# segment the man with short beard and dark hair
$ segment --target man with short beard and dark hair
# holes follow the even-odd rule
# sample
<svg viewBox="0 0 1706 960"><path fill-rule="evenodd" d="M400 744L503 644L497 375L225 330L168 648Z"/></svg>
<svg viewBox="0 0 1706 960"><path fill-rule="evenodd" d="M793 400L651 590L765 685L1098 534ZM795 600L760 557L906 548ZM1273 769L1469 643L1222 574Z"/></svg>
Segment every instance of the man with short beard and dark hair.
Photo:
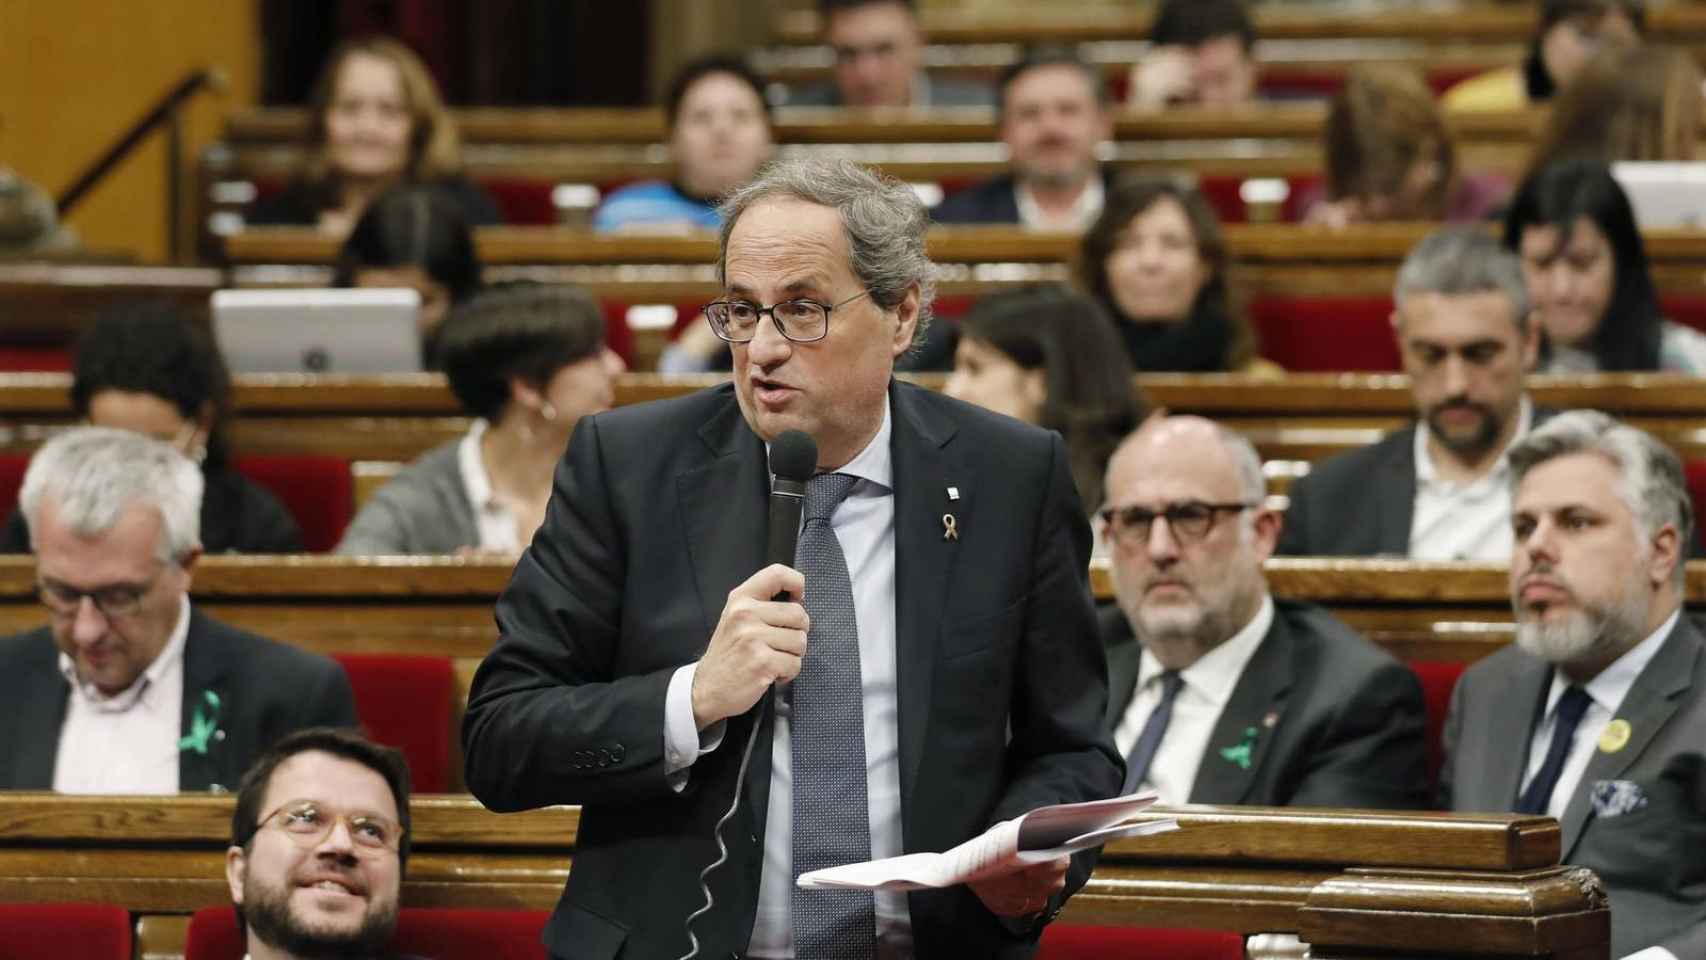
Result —
<svg viewBox="0 0 1706 960"><path fill-rule="evenodd" d="M1562 863L1592 869L1610 895L1612 956L1656 960L1706 956L1706 784L1706 638L1683 613L1685 545L1690 541L1692 509L1682 467L1674 452L1650 436L1593 410L1555 416L1510 450L1515 546L1509 564L1518 642L1470 667L1457 684L1444 733L1440 804L1455 811L1518 812L1555 817L1562 827Z"/></svg>
<svg viewBox="0 0 1706 960"><path fill-rule="evenodd" d="M1491 236L1475 228L1452 228L1431 233L1410 252L1397 274L1392 321L1420 422L1393 432L1373 445L1321 461L1292 487L1284 530L1276 552L1282 555L1402 556L1417 560L1502 562L1511 555L1507 450L1550 412L1532 408L1524 389L1524 374L1537 357L1539 331L1530 307L1519 261Z"/></svg>
<svg viewBox="0 0 1706 960"><path fill-rule="evenodd" d="M242 779L232 823L232 845L227 852L226 876L250 960L369 960L380 957L396 926L400 888L410 844L410 775L400 752L372 743L351 730L321 727L303 730L286 737L256 761Z"/></svg>
<svg viewBox="0 0 1706 960"><path fill-rule="evenodd" d="M1109 463L1102 523L1107 535L1118 607L1101 611L1100 626L1108 657L1110 702L1106 723L1128 764L1123 792L1153 788L1164 804L1203 803L1418 809L1426 804L1423 698L1415 675L1323 609L1270 596L1262 568L1278 532L1280 516L1265 506L1261 462L1247 439L1195 416L1150 420L1123 443Z"/></svg>

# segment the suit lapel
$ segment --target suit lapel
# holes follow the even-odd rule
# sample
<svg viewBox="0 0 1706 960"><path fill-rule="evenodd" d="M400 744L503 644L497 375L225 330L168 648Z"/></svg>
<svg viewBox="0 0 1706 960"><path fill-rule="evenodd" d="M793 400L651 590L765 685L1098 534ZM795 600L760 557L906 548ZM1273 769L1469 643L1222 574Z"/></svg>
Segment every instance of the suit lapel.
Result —
<svg viewBox="0 0 1706 960"><path fill-rule="evenodd" d="M1414 447L1416 432L1425 428L1418 423L1402 433L1402 442L1398 456L1387 462L1386 469L1388 474L1379 485L1380 491L1375 498L1379 506L1377 552L1383 555L1408 555L1417 486Z"/></svg>
<svg viewBox="0 0 1706 960"><path fill-rule="evenodd" d="M1575 845L1581 838L1591 810L1591 792L1595 781L1620 779L1639 758L1682 703L1684 694L1689 690L1702 650L1702 636L1688 623L1686 611L1663 644L1629 690L1614 716L1629 723L1631 737L1622 749L1609 754L1596 747L1566 808L1562 821L1563 858L1566 863Z"/></svg>
<svg viewBox="0 0 1706 960"><path fill-rule="evenodd" d="M1118 725L1130 703L1140 669L1142 646L1133 639L1113 643L1107 643L1105 647L1109 679L1109 697L1108 710L1105 721L1105 729L1111 733ZM1130 637L1128 625L1125 636ZM1124 623L1124 617L1122 613L1119 620Z"/></svg>
<svg viewBox="0 0 1706 960"><path fill-rule="evenodd" d="M50 790L53 785L60 731L64 721L69 695L69 686L57 669L58 653L48 630L42 630L22 641L39 647L43 654L40 668L20 671L33 679L17 678L21 695L11 705L16 721L10 724L11 758L9 763L12 773L10 780L2 785L9 789ZM37 659L33 650L30 659Z"/></svg>
<svg viewBox="0 0 1706 960"><path fill-rule="evenodd" d="M956 476L955 464L947 449L957 429L952 422L933 414L916 396L917 388L891 382L892 445L893 463L898 722L902 809L907 809L923 755L935 661L950 572L959 542L943 538L943 514L953 512L960 527L969 524L979 496L970 476ZM956 486L961 498L951 502L946 491L948 486Z"/></svg>
<svg viewBox="0 0 1706 960"><path fill-rule="evenodd" d="M226 676L229 666L226 647L210 634L207 621L192 606L183 655L184 670L179 741L179 789L183 791L233 790L242 771L228 763L232 711L238 706L231 702Z"/></svg>
<svg viewBox="0 0 1706 960"><path fill-rule="evenodd" d="M1462 800L1453 803L1457 810L1510 812L1515 809L1535 728L1543 715L1552 672L1551 665L1532 657L1525 656L1519 659L1509 681L1490 706L1485 729L1480 729L1476 717L1465 717L1462 730L1479 734L1474 743L1459 742L1457 749L1466 759L1475 758L1478 762L1466 762L1455 771L1453 790L1462 791Z"/></svg>
<svg viewBox="0 0 1706 960"><path fill-rule="evenodd" d="M1216 724L1190 793L1190 803L1242 804L1266 759L1294 680L1293 642L1277 610L1272 625L1241 674Z"/></svg>

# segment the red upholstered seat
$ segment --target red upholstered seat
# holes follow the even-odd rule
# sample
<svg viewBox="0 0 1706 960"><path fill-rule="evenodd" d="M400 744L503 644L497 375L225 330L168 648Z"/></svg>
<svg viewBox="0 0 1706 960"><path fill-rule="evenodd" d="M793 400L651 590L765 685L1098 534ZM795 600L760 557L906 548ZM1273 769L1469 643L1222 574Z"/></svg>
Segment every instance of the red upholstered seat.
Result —
<svg viewBox="0 0 1706 960"><path fill-rule="evenodd" d="M1261 354L1291 372L1398 371L1402 365L1390 322L1392 303L1388 297L1312 297L1282 298L1258 298L1250 307L1251 320L1256 328Z"/></svg>
<svg viewBox="0 0 1706 960"><path fill-rule="evenodd" d="M555 224L557 218L553 195L557 182L553 179L537 177L513 176L509 177L482 177L479 182L492 198L505 224L550 226Z"/></svg>
<svg viewBox="0 0 1706 960"><path fill-rule="evenodd" d="M339 457L306 455L285 456L246 456L235 458L235 468L247 478L272 492L295 518L302 532L305 546L311 552L327 552L336 545L354 514L354 487L349 460Z"/></svg>
<svg viewBox="0 0 1706 960"><path fill-rule="evenodd" d="M539 938L550 913L541 911L404 908L400 911L398 928L390 947L393 952L424 956L440 960L545 960L546 954ZM185 960L240 960L244 953L242 937L233 910L224 906L198 910L191 919L186 945Z"/></svg>
<svg viewBox="0 0 1706 960"><path fill-rule="evenodd" d="M28 467L30 456L23 454L0 454L0 522L4 521L17 506L23 480Z"/></svg>
<svg viewBox="0 0 1706 960"><path fill-rule="evenodd" d="M1439 771L1443 761L1442 733L1457 680L1469 665L1462 662L1430 661L1411 661L1407 664L1420 680L1424 697L1425 717L1425 746L1430 788L1438 783Z"/></svg>
<svg viewBox="0 0 1706 960"><path fill-rule="evenodd" d="M337 654L333 657L343 666L351 682L359 718L371 739L401 751L409 761L414 792L441 793L449 790L454 676L450 658L433 656Z"/></svg>
<svg viewBox="0 0 1706 960"><path fill-rule="evenodd" d="M129 912L123 907L114 905L73 903L55 904L0 904L0 960L32 960L49 957L59 960L131 960L133 946Z"/></svg>
<svg viewBox="0 0 1706 960"><path fill-rule="evenodd" d="M1244 960L1244 940L1241 935L1228 932L1093 926L1055 923L1044 929L1037 960L1148 960L1153 957L1171 960Z"/></svg>
<svg viewBox="0 0 1706 960"><path fill-rule="evenodd" d="M0 372L61 372L70 370L71 358L69 347L9 346L0 347Z"/></svg>

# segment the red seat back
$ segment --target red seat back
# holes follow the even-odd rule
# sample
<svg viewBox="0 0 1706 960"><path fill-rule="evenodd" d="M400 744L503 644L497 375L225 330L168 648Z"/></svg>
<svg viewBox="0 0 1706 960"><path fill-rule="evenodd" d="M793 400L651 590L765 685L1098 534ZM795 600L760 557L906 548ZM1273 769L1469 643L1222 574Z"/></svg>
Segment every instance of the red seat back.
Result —
<svg viewBox="0 0 1706 960"><path fill-rule="evenodd" d="M245 456L236 458L235 467L244 476L273 493L293 516L301 529L305 548L313 552L326 552L334 548L354 514L354 487L349 460L340 457L307 455L285 456Z"/></svg>
<svg viewBox="0 0 1706 960"><path fill-rule="evenodd" d="M2 454L0 458L0 522L17 506L23 480L31 458L26 454Z"/></svg>
<svg viewBox="0 0 1706 960"><path fill-rule="evenodd" d="M549 911L405 908L400 911L398 927L389 948L401 954L416 954L440 960L544 960L547 956L540 939ZM185 960L240 960L244 954L244 942L231 907L215 907L198 910L191 919L186 944Z"/></svg>
<svg viewBox="0 0 1706 960"><path fill-rule="evenodd" d="M1411 661L1407 664L1420 680L1423 693L1425 712L1425 746L1430 788L1438 783L1439 771L1443 761L1442 733L1456 683L1469 664L1461 662L1429 661Z"/></svg>
<svg viewBox="0 0 1706 960"><path fill-rule="evenodd" d="M1261 354L1291 372L1400 371L1401 360L1390 322L1393 302L1387 297L1265 297L1252 302L1249 312L1257 333Z"/></svg>
<svg viewBox="0 0 1706 960"><path fill-rule="evenodd" d="M1149 958L1166 958L1170 960L1244 960L1244 938L1234 932L1093 926L1055 923L1045 928L1036 957L1040 960L1145 960Z"/></svg>
<svg viewBox="0 0 1706 960"><path fill-rule="evenodd" d="M414 791L424 793L440 793L449 791L454 677L450 658L437 656L334 654L334 658L344 667L353 691L359 719L373 741L399 749L409 762Z"/></svg>
<svg viewBox="0 0 1706 960"><path fill-rule="evenodd" d="M71 352L69 347L54 347L10 345L0 348L0 372L41 372L45 371L60 372L69 371L71 367Z"/></svg>
<svg viewBox="0 0 1706 960"><path fill-rule="evenodd" d="M129 911L118 905L74 903L54 904L18 903L0 905L0 960L32 960L50 956L58 960L130 960L133 948Z"/></svg>

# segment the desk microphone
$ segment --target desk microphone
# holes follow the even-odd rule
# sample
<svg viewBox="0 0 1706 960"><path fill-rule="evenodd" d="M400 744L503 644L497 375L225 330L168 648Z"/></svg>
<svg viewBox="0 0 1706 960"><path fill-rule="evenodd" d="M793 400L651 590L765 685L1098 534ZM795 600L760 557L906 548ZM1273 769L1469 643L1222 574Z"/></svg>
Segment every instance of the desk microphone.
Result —
<svg viewBox="0 0 1706 960"><path fill-rule="evenodd" d="M817 450L815 441L803 431L789 429L777 437L769 446L769 465L774 478L769 501L765 565L794 563L806 485L816 470ZM728 849L722 837L723 828L736 812L742 795L751 755L766 711L772 708L773 698L764 695L760 701L741 759L730 807L714 826L714 838L720 855L700 873L700 883L705 903L685 920L691 948L681 960L691 960L698 956L700 945L692 929L693 922L713 908L714 900L708 881L711 874L728 861ZM785 591L772 598L778 602L788 599Z"/></svg>

